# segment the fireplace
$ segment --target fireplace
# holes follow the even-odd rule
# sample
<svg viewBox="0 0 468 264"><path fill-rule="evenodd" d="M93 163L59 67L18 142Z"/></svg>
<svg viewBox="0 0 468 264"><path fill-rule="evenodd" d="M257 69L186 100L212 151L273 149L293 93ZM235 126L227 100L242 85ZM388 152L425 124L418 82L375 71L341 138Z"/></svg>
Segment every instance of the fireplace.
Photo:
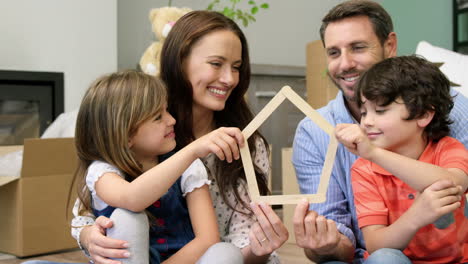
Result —
<svg viewBox="0 0 468 264"><path fill-rule="evenodd" d="M64 73L54 72L11 71L6 71L0 70L0 145L22 145L24 138L38 138L58 115L64 111Z"/></svg>

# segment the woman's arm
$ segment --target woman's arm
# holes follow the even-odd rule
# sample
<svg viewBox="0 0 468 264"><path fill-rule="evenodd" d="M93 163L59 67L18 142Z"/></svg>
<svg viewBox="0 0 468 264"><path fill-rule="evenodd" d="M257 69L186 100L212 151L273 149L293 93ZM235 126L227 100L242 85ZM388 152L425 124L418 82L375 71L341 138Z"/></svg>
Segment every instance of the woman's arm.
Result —
<svg viewBox="0 0 468 264"><path fill-rule="evenodd" d="M251 203L251 207L256 217L257 221L253 223L249 233L249 237L250 245L242 249L245 263L267 263L271 253L282 246L289 237L289 233L283 223L270 206L262 202L261 204Z"/></svg>
<svg viewBox="0 0 468 264"><path fill-rule="evenodd" d="M106 229L111 228L113 224L111 220L101 215L92 226L87 226L82 229L80 238L82 246L87 250L89 255L95 264L119 264L122 262L111 259L114 258L129 258L129 252L125 249L128 247L128 243L125 241L111 238L106 236Z"/></svg>
<svg viewBox="0 0 468 264"><path fill-rule="evenodd" d="M85 254L96 264L119 264L120 262L108 258L127 258L129 253L126 249L129 245L126 241L110 238L106 236L106 229L111 228L113 224L112 220L103 216L99 217L95 220L93 215L82 216L78 215L79 201L77 198L72 211L74 216L71 223L72 229L72 235L77 241L79 245L84 251Z"/></svg>
<svg viewBox="0 0 468 264"><path fill-rule="evenodd" d="M226 219L230 224L225 228L228 230L227 234L223 234L223 240L231 243L240 248L244 258L244 263L248 264L257 263L267 263L271 254L287 240L288 236L288 232L284 225L274 211L268 205L264 204L260 206L257 204L252 204L253 215L243 207L241 203L237 204L233 193L227 194L230 204L236 204L236 209L241 212L232 212L225 203L217 203L217 207L218 213L225 214L229 214L230 218ZM239 197L248 204L251 202L244 184L241 180L238 187ZM245 212L246 214L240 213Z"/></svg>
<svg viewBox="0 0 468 264"><path fill-rule="evenodd" d="M272 253L284 244L289 237L289 233L283 223L270 206L264 203L259 204L255 203L250 203L251 208L254 216L238 214L239 218L231 219L231 226L229 229L231 233L248 234L248 238L249 244L241 249L246 264L254 264L267 263ZM256 166L266 175L271 173L269 158L267 148L264 141L258 137L255 143L256 148L255 157L252 157ZM239 184L239 193L244 201L251 201L244 184ZM240 228L243 222L247 225L245 229ZM248 212L245 208L240 208L241 211ZM238 206L242 205L238 202Z"/></svg>
<svg viewBox="0 0 468 264"><path fill-rule="evenodd" d="M209 247L220 241L220 237L218 229L217 219L214 210L208 187L208 185L203 185L202 187L198 188L187 194L186 198L193 230L195 234L195 238L183 247L167 260L164 262L165 264L176 263L195 263L206 251Z"/></svg>

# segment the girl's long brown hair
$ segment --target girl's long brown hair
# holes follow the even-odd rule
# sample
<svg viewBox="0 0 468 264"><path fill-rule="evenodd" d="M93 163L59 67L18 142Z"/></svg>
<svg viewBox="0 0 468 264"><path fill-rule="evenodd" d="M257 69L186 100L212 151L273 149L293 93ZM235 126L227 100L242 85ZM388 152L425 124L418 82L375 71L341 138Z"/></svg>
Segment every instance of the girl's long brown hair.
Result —
<svg viewBox="0 0 468 264"><path fill-rule="evenodd" d="M161 70L160 76L168 88L168 105L169 111L178 121L175 126L177 147L179 149L187 145L195 139L193 132L193 118L192 107L193 103L192 86L187 77L183 65L190 53L194 44L206 35L215 31L226 30L230 31L237 35L242 45L242 64L239 70L239 82L229 97L223 110L214 113L214 120L216 127L227 126L243 129L254 117L246 102L244 96L247 91L250 80L250 62L247 41L237 24L230 19L219 13L210 11L193 11L178 19L162 46L160 66ZM227 197L228 191L233 191L236 199L250 211L250 207L240 197L237 187L239 178L246 180L241 160L230 163L218 160L217 166L223 168L220 175L213 175L218 183L223 200L233 209L235 205L229 203ZM260 193L264 195L268 193L267 176L254 164ZM257 131L247 140L253 157L257 151L255 141L262 138L269 153L268 145L264 137Z"/></svg>
<svg viewBox="0 0 468 264"><path fill-rule="evenodd" d="M138 163L128 145L129 139L137 130L142 123L160 113L167 101L167 93L163 82L152 76L132 70L128 70L103 76L97 79L88 89L82 101L78 115L75 133L75 142L78 158L78 167L74 179L81 205L79 216L91 211L91 197L85 181L87 169L92 162L98 160L106 162L114 166L124 173L129 182L143 173L142 168Z"/></svg>

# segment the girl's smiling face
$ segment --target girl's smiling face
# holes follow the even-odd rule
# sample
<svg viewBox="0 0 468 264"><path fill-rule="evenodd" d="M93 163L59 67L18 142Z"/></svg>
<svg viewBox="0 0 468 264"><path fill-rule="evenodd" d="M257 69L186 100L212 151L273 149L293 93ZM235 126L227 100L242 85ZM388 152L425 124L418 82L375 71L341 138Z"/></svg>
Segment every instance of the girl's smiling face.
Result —
<svg viewBox="0 0 468 264"><path fill-rule="evenodd" d="M175 139L174 126L176 122L174 118L166 111L165 105L163 110L156 116L143 122L138 128L136 132L129 140L129 146L135 155L136 160L142 163L154 161L154 158L159 155L166 154L175 148L176 144Z"/></svg>

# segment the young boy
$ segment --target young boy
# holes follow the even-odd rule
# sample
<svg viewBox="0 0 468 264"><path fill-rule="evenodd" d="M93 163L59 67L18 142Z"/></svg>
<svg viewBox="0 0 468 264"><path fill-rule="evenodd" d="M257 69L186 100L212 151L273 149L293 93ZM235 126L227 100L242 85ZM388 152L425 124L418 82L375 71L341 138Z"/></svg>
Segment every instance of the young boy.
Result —
<svg viewBox="0 0 468 264"><path fill-rule="evenodd" d="M449 91L449 82L437 67L424 59L414 56L404 56L385 60L375 65L363 75L355 93L355 97L361 110L361 126L350 124L338 124L335 132L337 139L353 153L360 156L351 169L352 181L359 226L362 230L369 253L386 248L401 250L414 263L468 263L468 213L465 208L466 200L465 195L468 185L468 151L460 142L448 136L450 123L448 117L453 104Z"/></svg>

